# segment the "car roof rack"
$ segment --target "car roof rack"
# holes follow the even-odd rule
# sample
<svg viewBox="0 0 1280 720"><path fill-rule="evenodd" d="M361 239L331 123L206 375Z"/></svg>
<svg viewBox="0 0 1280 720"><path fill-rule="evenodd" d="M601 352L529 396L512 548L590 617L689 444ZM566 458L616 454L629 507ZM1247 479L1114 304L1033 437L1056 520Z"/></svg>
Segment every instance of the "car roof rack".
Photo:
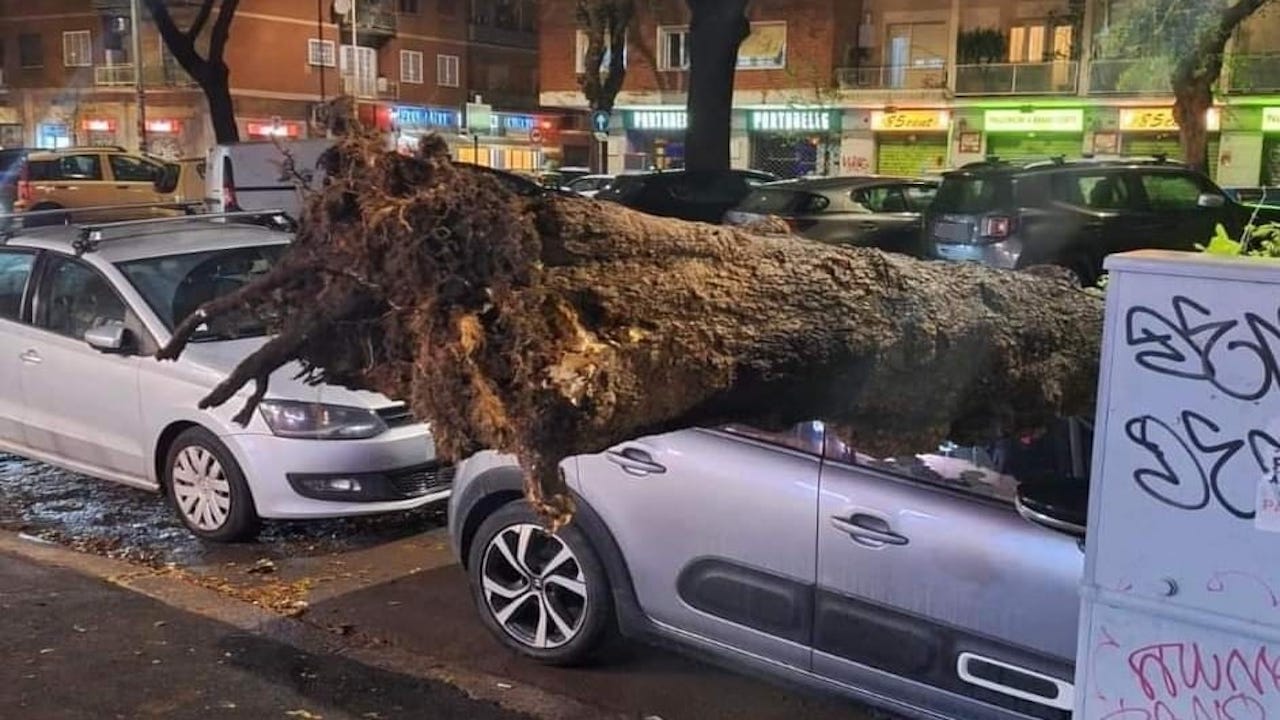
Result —
<svg viewBox="0 0 1280 720"><path fill-rule="evenodd" d="M159 209L179 209L186 210L188 215L192 215L191 210L203 206L202 201L142 203L88 206L0 213L0 245L8 240L19 230L27 228L25 220L45 218L59 218L63 221L52 225L70 225L69 219L76 214L99 212L118 212L124 210Z"/></svg>
<svg viewBox="0 0 1280 720"><path fill-rule="evenodd" d="M101 243L126 238L118 237L104 237L102 232L123 228L225 219L254 218L290 218L282 207L261 210L245 211L234 211L215 213L199 213L168 217L146 218L79 226L79 236L71 243L78 256L96 250Z"/></svg>

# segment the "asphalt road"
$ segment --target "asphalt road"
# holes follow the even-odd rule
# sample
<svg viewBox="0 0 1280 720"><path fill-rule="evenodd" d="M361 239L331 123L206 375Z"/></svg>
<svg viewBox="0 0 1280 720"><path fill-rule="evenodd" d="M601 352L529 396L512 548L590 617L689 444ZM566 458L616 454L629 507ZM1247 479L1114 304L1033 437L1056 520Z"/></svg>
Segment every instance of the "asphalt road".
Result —
<svg viewBox="0 0 1280 720"><path fill-rule="evenodd" d="M397 719L520 720L523 716L468 698L454 686L376 669L336 655L317 655L189 613L90 577L0 553L0 716L46 720L112 720L242 718L249 720L388 720Z"/></svg>

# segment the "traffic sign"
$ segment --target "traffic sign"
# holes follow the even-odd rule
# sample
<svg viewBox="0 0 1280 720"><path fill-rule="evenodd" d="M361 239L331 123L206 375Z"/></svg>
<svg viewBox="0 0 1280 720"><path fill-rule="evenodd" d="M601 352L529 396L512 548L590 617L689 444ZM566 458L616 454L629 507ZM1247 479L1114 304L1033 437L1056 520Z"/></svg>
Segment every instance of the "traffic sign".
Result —
<svg viewBox="0 0 1280 720"><path fill-rule="evenodd" d="M493 123L492 106L484 103L473 102L466 104L466 125L469 132L474 135L490 134Z"/></svg>
<svg viewBox="0 0 1280 720"><path fill-rule="evenodd" d="M592 113L591 119L593 132L608 134L611 119L611 115L610 111L604 110L597 110Z"/></svg>
<svg viewBox="0 0 1280 720"><path fill-rule="evenodd" d="M609 139L609 134L606 132L600 132L596 131L598 132L593 132L594 139L600 142L607 142Z"/></svg>
<svg viewBox="0 0 1280 720"><path fill-rule="evenodd" d="M529 130L529 139L531 143L538 144L542 143L544 139L541 128L535 127Z"/></svg>

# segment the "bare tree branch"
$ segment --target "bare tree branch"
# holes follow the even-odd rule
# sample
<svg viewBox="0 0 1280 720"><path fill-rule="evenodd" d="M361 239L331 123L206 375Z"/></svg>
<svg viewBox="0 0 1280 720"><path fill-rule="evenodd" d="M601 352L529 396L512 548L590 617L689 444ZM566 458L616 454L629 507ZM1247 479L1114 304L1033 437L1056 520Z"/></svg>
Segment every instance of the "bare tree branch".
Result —
<svg viewBox="0 0 1280 720"><path fill-rule="evenodd" d="M215 0L203 0L201 6L195 19L186 32L187 36L194 42L198 39L212 11Z"/></svg>
<svg viewBox="0 0 1280 720"><path fill-rule="evenodd" d="M230 26L234 18L239 0L223 0L217 18L213 27L210 41L209 56L210 62L216 65L222 64L223 53L229 37Z"/></svg>
<svg viewBox="0 0 1280 720"><path fill-rule="evenodd" d="M194 37L190 37L176 25L164 0L143 0L154 21L163 41L170 52L187 73L197 80L206 74L207 66L205 59L200 57L195 48ZM211 4L214 0L206 0Z"/></svg>

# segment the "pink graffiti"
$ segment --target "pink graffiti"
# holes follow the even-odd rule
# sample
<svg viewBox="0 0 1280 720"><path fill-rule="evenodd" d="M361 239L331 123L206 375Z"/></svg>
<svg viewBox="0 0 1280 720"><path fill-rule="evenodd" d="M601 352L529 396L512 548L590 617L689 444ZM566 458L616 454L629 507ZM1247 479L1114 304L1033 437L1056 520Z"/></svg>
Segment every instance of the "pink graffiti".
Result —
<svg viewBox="0 0 1280 720"><path fill-rule="evenodd" d="M1126 706L1122 703L1115 709L1102 716L1099 720L1268 720L1267 708L1258 700L1241 693L1222 700L1215 700L1208 704L1199 697L1193 699L1189 707L1189 711L1180 713L1164 701L1157 701L1149 707Z"/></svg>
<svg viewBox="0 0 1280 720"><path fill-rule="evenodd" d="M1117 650L1121 647L1105 626L1100 626L1099 631L1102 636L1102 640L1096 645L1092 654L1092 675L1094 683L1094 689L1096 697L1101 700L1107 700L1107 695L1101 691L1098 681L1103 675L1099 671L1098 664L1099 656L1104 649Z"/></svg>
<svg viewBox="0 0 1280 720"><path fill-rule="evenodd" d="M1193 642L1167 642L1143 646L1128 653L1128 664L1138 689L1147 702L1128 707L1123 701L1102 718L1106 720L1266 720L1269 710L1280 708L1280 655L1266 645L1258 645L1256 649L1238 647L1222 651L1213 651Z"/></svg>
<svg viewBox="0 0 1280 720"><path fill-rule="evenodd" d="M1206 584L1206 591L1215 593L1224 592L1226 584L1225 579L1233 576L1247 579L1261 586L1267 593L1272 607L1280 607L1280 599L1270 584L1260 577L1248 572L1237 570L1215 571Z"/></svg>

